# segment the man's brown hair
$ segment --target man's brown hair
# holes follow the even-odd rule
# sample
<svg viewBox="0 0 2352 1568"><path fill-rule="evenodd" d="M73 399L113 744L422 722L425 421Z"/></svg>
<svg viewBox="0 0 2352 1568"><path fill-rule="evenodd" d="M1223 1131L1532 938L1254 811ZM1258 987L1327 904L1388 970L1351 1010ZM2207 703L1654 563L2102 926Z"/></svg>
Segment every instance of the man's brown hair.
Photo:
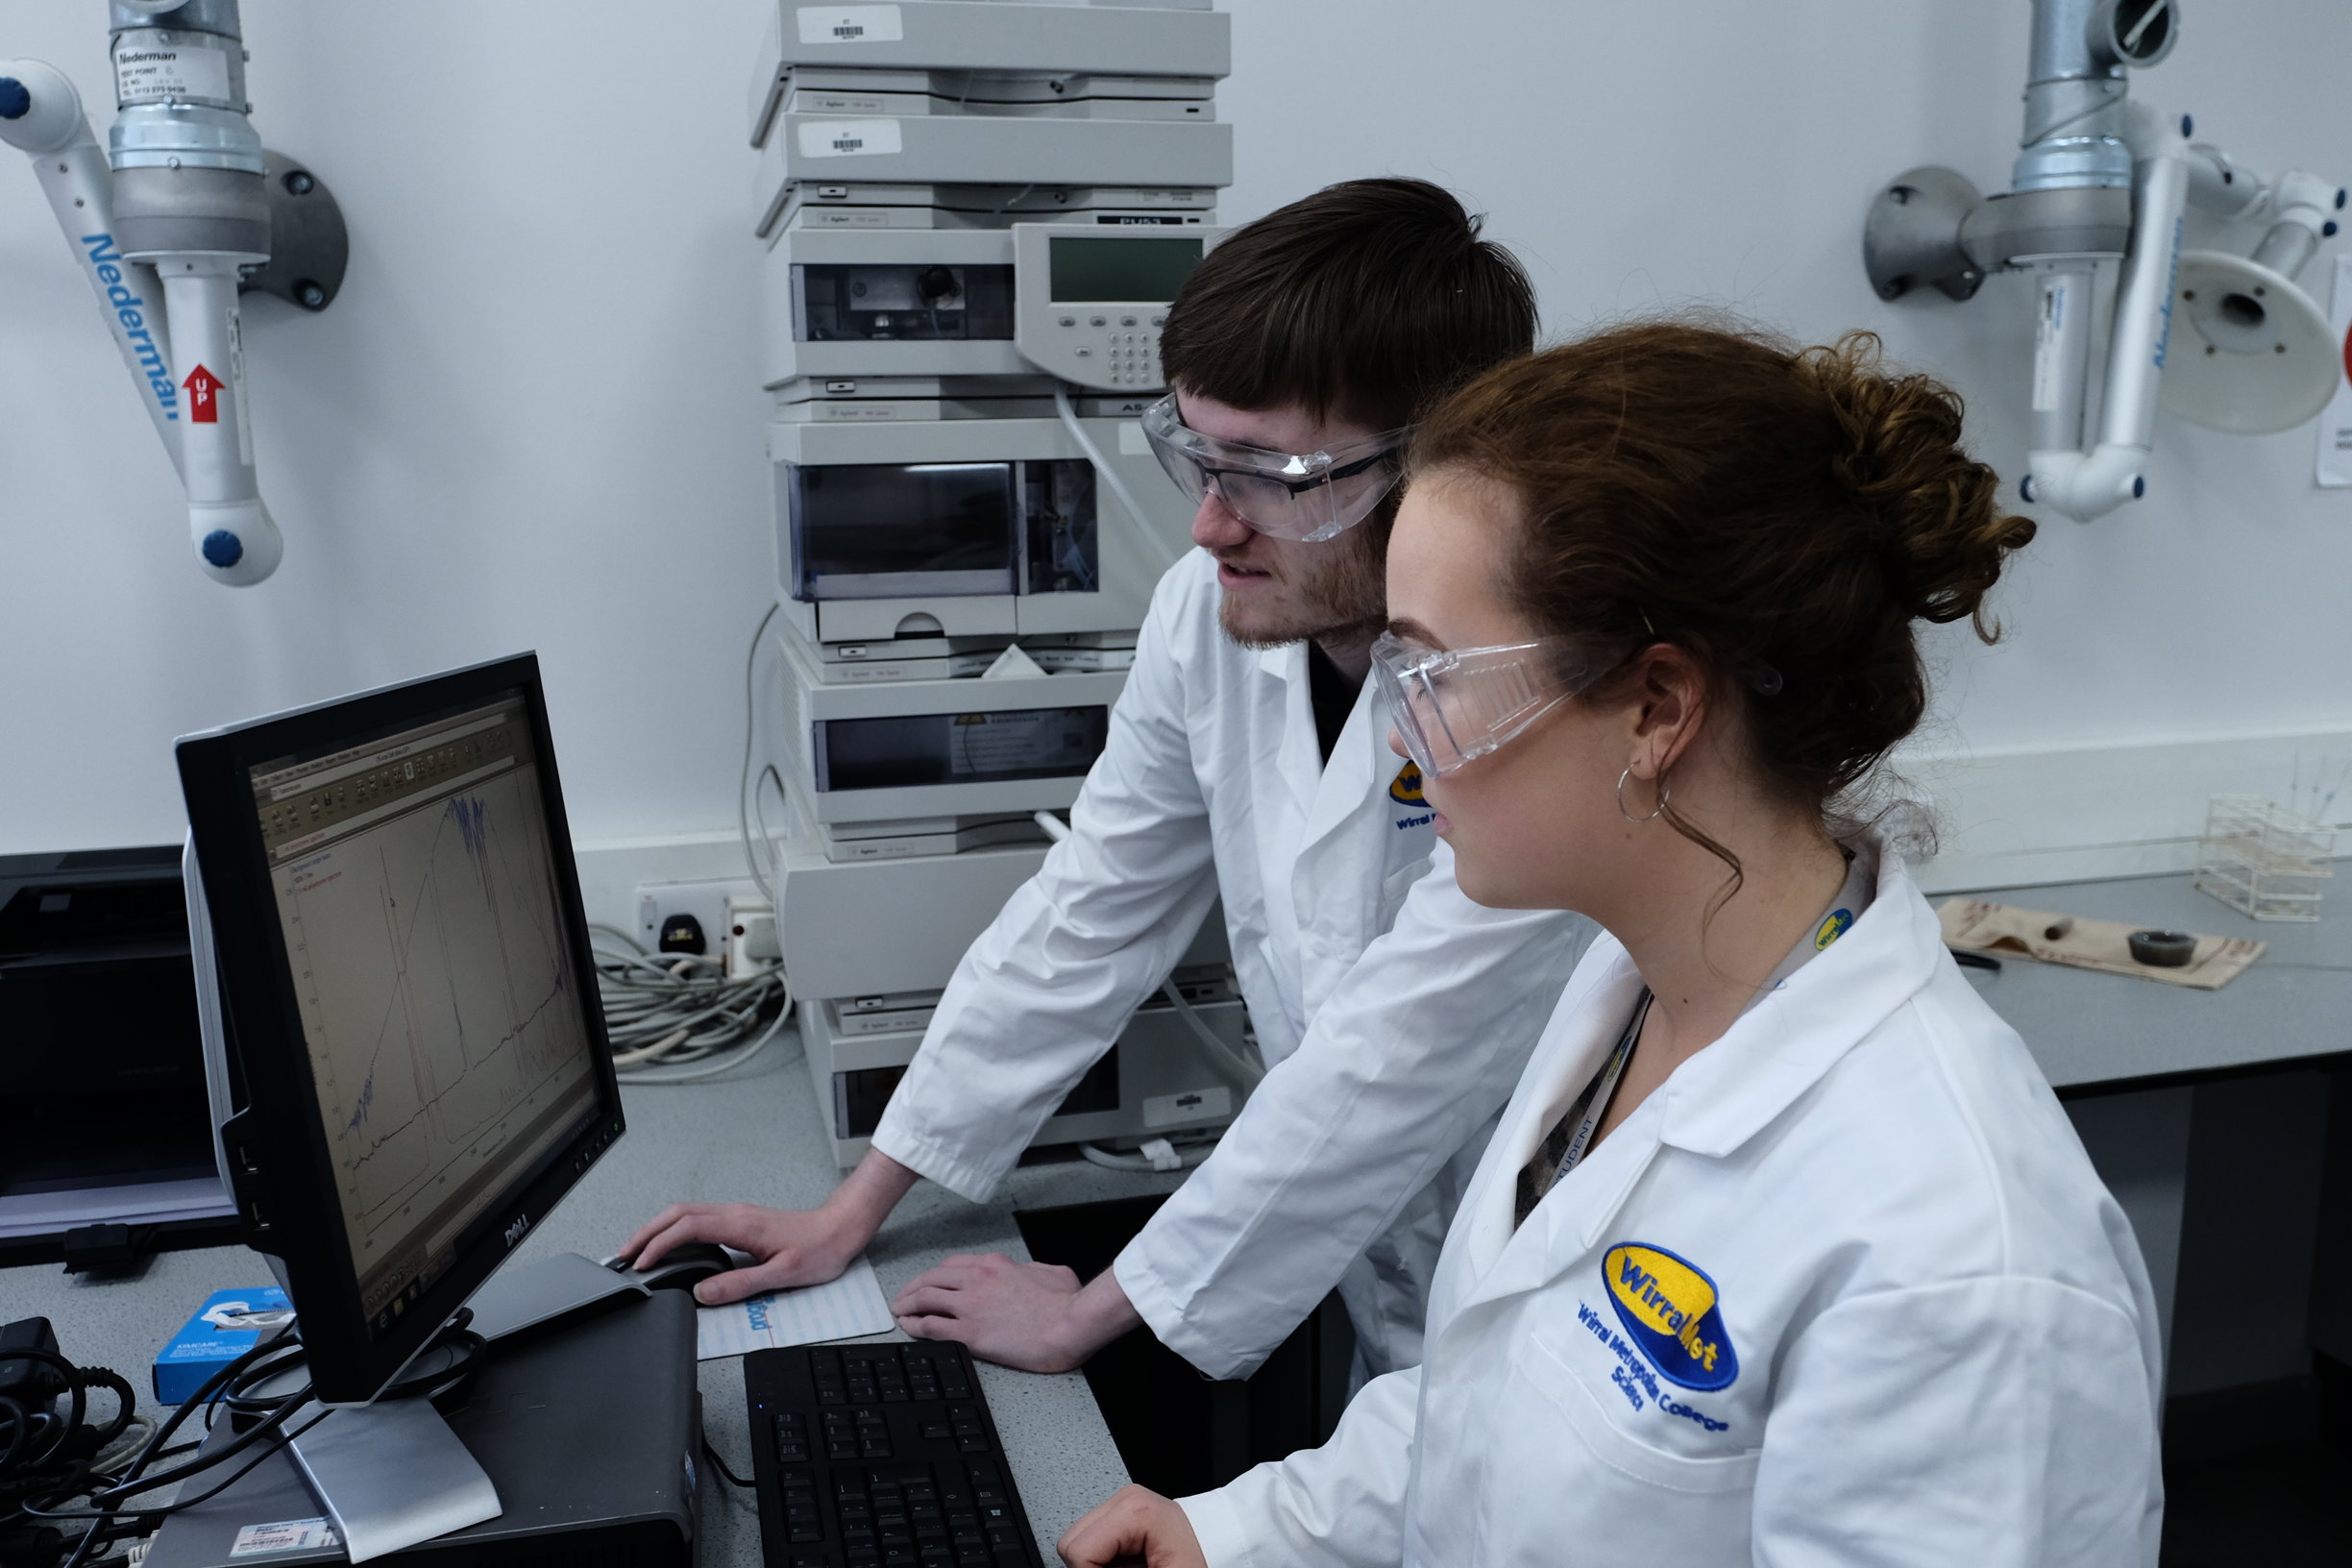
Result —
<svg viewBox="0 0 2352 1568"><path fill-rule="evenodd" d="M1479 237L1481 223L1451 193L1423 180L1383 177L1337 184L1247 224L1211 251L1187 281L1170 308L1162 338L1162 365L1172 386L1245 410L1299 404L1320 418L1335 415L1380 431L1406 425L1449 389L1499 361L1531 353L1537 325L1532 288L1509 252Z"/></svg>

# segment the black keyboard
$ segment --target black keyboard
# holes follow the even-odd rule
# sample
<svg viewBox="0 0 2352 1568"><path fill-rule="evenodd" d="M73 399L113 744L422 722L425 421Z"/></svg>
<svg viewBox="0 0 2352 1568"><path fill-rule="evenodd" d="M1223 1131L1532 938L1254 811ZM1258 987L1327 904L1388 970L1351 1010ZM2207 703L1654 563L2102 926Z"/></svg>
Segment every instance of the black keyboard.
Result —
<svg viewBox="0 0 2352 1568"><path fill-rule="evenodd" d="M743 1360L766 1568L1043 1568L966 1347L947 1341L784 1348L751 1353Z"/></svg>

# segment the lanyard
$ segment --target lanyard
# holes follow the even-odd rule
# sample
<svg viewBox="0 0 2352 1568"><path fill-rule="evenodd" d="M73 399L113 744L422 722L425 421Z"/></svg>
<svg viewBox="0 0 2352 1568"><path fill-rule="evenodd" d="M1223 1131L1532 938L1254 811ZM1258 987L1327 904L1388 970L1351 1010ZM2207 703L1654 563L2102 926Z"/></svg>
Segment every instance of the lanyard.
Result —
<svg viewBox="0 0 2352 1568"><path fill-rule="evenodd" d="M1645 989L1625 1032L1593 1082L1584 1114L1571 1137L1550 1184L1555 1188L1580 1160L1605 1116L1622 1073L1636 1044L1654 994Z"/></svg>
<svg viewBox="0 0 2352 1568"><path fill-rule="evenodd" d="M1629 1023L1579 1103L1584 1108L1544 1191L1556 1188L1581 1160L1603 1122L1623 1072L1637 1043L1654 994L1645 987L1637 1001ZM1800 942L1742 1010L1743 1015L1780 986L1816 953L1833 943L1853 921L1854 912L1867 905L1868 869L1857 860L1850 864L1846 882L1825 919Z"/></svg>

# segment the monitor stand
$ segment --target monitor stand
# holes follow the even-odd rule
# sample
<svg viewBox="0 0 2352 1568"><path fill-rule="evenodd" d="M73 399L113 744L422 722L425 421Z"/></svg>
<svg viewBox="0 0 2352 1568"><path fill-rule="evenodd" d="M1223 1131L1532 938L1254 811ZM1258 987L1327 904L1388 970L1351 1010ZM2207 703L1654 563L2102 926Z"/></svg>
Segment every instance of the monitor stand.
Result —
<svg viewBox="0 0 2352 1568"><path fill-rule="evenodd" d="M328 1418L289 1444L296 1464L333 1522L352 1563L363 1562L500 1516L502 1507L491 1479L426 1396L333 1408ZM497 1273L470 1300L473 1330L490 1341L563 1321L590 1309L646 1296L644 1285L569 1252ZM430 1347L399 1370L393 1382L430 1372L425 1358L447 1353ZM301 1426L318 1407L306 1405L288 1424Z"/></svg>
<svg viewBox="0 0 2352 1568"><path fill-rule="evenodd" d="M331 1410L329 1418L289 1445L296 1464L332 1521L351 1562L360 1563L500 1516L502 1507L489 1476L425 1396Z"/></svg>

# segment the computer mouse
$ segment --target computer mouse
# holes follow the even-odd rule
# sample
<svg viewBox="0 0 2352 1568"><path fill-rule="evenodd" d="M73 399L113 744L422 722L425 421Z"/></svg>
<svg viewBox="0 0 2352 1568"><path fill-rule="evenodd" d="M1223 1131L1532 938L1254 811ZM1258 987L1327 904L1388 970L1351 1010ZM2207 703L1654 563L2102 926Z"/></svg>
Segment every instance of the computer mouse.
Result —
<svg viewBox="0 0 2352 1568"><path fill-rule="evenodd" d="M649 1287L689 1289L716 1274L729 1271L739 1266L731 1255L720 1244L688 1240L673 1247L649 1269L639 1273L629 1262L614 1258L607 1266Z"/></svg>

